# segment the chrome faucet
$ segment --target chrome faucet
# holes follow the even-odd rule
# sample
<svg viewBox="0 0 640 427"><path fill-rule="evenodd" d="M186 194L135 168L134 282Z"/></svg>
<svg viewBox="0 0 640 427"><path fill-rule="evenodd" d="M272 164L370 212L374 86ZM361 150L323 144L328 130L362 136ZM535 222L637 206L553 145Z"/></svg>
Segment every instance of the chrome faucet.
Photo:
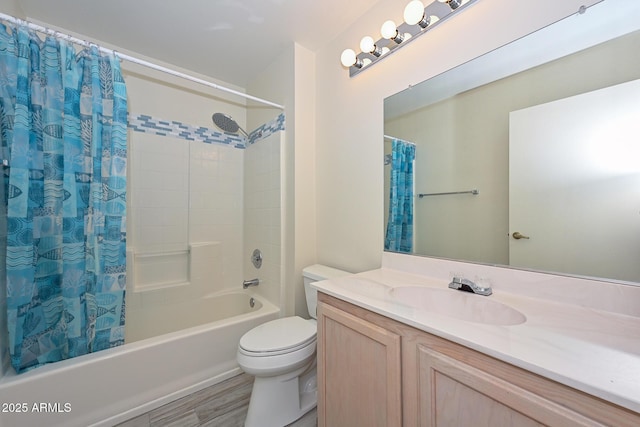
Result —
<svg viewBox="0 0 640 427"><path fill-rule="evenodd" d="M254 279L246 280L243 281L243 289L246 289L252 286L258 286L260 282L261 281L257 278Z"/></svg>
<svg viewBox="0 0 640 427"><path fill-rule="evenodd" d="M448 287L453 289L465 291L474 293L480 295L487 296L492 294L492 290L490 286L484 287L478 285L472 281L468 279L454 276L451 283L449 283Z"/></svg>

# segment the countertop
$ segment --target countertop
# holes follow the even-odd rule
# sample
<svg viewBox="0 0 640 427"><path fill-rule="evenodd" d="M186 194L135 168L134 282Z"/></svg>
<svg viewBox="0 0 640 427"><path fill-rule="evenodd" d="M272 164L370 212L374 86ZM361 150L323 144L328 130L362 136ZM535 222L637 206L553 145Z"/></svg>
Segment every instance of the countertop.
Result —
<svg viewBox="0 0 640 427"><path fill-rule="evenodd" d="M640 413L640 317L540 298L518 293L513 286L506 291L495 285L491 296L483 296L465 293L470 298L486 298L516 310L527 318L522 323L507 325L479 323L460 319L457 315L439 314L421 307L419 302L405 303L396 301L393 289L400 287L430 287L443 292L464 293L447 287L449 281L383 267L379 269L311 284L319 291L432 334L460 344L545 377Z"/></svg>

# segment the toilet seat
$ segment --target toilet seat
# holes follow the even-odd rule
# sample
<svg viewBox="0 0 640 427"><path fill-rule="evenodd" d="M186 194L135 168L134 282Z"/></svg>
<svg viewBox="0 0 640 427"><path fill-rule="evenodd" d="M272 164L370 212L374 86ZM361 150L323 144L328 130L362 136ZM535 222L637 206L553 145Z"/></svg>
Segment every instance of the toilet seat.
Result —
<svg viewBox="0 0 640 427"><path fill-rule="evenodd" d="M268 357L292 353L309 346L315 347L317 328L315 323L297 316L292 316L278 319L259 325L242 336L239 343L238 351L246 356L257 357Z"/></svg>

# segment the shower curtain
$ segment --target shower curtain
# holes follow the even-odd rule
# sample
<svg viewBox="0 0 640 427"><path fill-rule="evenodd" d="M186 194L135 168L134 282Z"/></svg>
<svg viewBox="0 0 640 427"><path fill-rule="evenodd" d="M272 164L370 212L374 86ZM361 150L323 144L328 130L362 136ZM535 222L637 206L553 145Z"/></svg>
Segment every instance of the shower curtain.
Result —
<svg viewBox="0 0 640 427"><path fill-rule="evenodd" d="M415 145L413 144L394 139L392 143L391 177L390 181L389 210L385 241L385 250L397 252L410 253L413 249L413 170L415 155Z"/></svg>
<svg viewBox="0 0 640 427"><path fill-rule="evenodd" d="M10 355L13 367L19 373L40 365L124 344L124 331L126 270L126 217L127 97L118 59L112 55L101 55L95 46L76 53L73 44L51 37L43 40L25 27L0 24L0 121L1 157L9 163L3 168L7 224L6 284Z"/></svg>

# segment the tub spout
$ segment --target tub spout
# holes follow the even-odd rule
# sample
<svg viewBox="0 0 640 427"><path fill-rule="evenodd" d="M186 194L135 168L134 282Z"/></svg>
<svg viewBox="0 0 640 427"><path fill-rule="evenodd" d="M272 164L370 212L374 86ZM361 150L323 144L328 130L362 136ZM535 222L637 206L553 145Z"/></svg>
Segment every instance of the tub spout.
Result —
<svg viewBox="0 0 640 427"><path fill-rule="evenodd" d="M243 289L246 289L252 286L258 286L260 282L261 281L257 278L254 279L246 280L243 281Z"/></svg>

